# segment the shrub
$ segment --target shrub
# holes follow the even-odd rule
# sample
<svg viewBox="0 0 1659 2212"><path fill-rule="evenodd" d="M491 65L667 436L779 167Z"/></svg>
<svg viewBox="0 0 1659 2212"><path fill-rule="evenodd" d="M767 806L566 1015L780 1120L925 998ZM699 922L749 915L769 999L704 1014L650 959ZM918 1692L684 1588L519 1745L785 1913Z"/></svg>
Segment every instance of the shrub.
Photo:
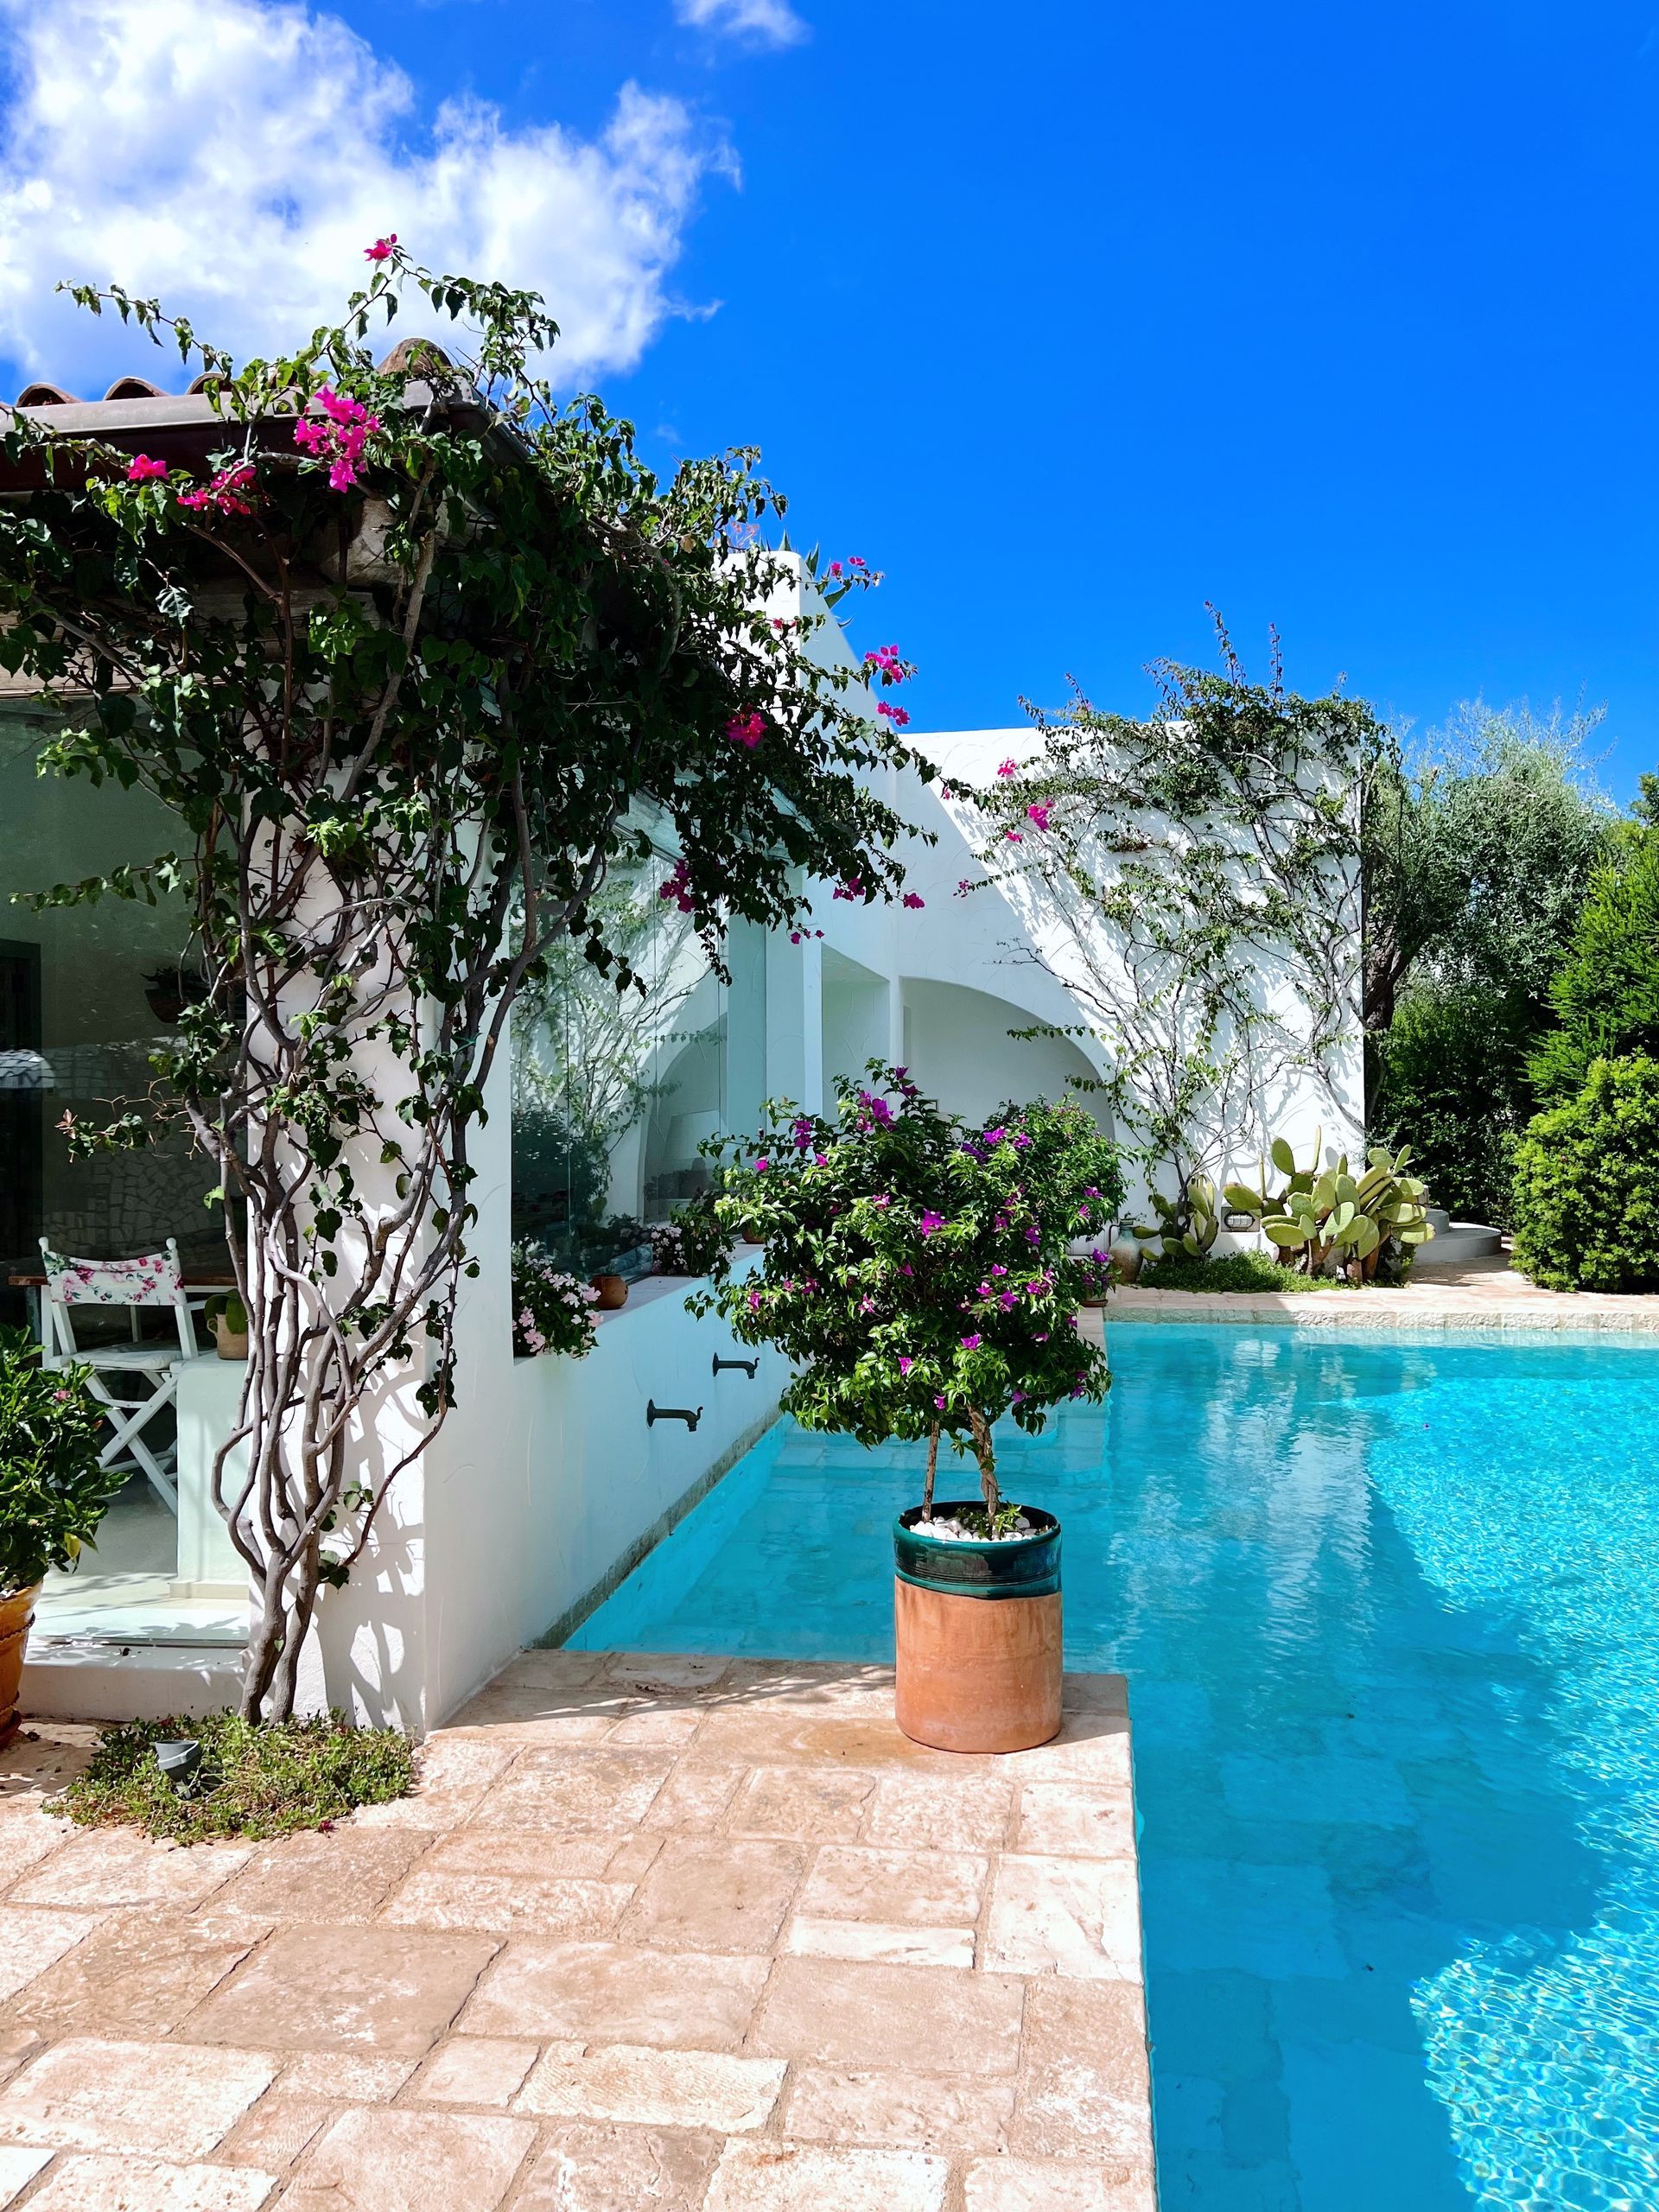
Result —
<svg viewBox="0 0 1659 2212"><path fill-rule="evenodd" d="M1659 1059L1633 1057L1596 1062L1576 1099L1535 1117L1516 1150L1514 1262L1535 1281L1551 1289L1630 1292L1659 1290Z"/></svg>
<svg viewBox="0 0 1659 2212"><path fill-rule="evenodd" d="M1534 1108L1527 1072L1527 1051L1535 1037L1535 1014L1526 1003L1478 985L1414 984L1400 1001L1392 1028L1377 1042L1378 1077L1371 1118L1374 1129L1389 1146L1408 1146L1431 1199L1457 1217L1510 1226L1514 1141Z"/></svg>
<svg viewBox="0 0 1659 2212"><path fill-rule="evenodd" d="M180 1716L111 1727L103 1732L88 1766L48 1808L84 1827L135 1825L151 1835L188 1842L238 1836L253 1840L327 1826L364 1804L390 1802L408 1794L414 1775L410 1738L397 1731L354 1727L340 1714L258 1725L227 1711L200 1718ZM201 1764L190 1783L177 1788L162 1774L153 1752L156 1742L192 1738L202 1745Z"/></svg>
<svg viewBox="0 0 1659 2212"><path fill-rule="evenodd" d="M51 1569L71 1567L83 1546L90 1545L111 1501L126 1480L126 1469L99 1466L103 1411L87 1387L86 1368L42 1369L37 1347L25 1331L0 1331L0 1595L32 1587Z"/></svg>
<svg viewBox="0 0 1659 2212"><path fill-rule="evenodd" d="M1136 1282L1144 1287L1205 1293L1315 1292L1338 1287L1338 1277L1308 1275L1306 1272L1286 1266L1261 1251L1247 1250L1216 1258L1193 1259L1182 1253L1150 1259L1143 1266Z"/></svg>
<svg viewBox="0 0 1659 2212"><path fill-rule="evenodd" d="M806 1428L847 1433L870 1446L891 1437L929 1440L928 1503L940 1435L976 1455L987 1513L998 1511L990 1425L1005 1412L1026 1432L1040 1432L1051 1406L1069 1397L1103 1398L1109 1380L1103 1352L1076 1335L1077 1308L1106 1276L1107 1254L1074 1256L1071 1240L1106 1230L1122 1198L1116 1153L1076 1101L1006 1108L987 1126L971 1128L922 1096L903 1071L870 1063L871 1088L842 1079L835 1122L778 1105L762 1138L710 1147L728 1159L715 1210L728 1230L749 1229L764 1244L760 1268L689 1302L699 1313L717 1306L742 1342L777 1344L798 1368L782 1403Z"/></svg>
<svg viewBox="0 0 1659 2212"><path fill-rule="evenodd" d="M1568 952L1553 982L1549 997L1560 1026L1545 1038L1530 1060L1530 1076L1541 1103L1560 1104L1571 1099L1585 1083L1593 1060L1659 1053L1659 830L1633 830L1621 839L1611 859L1595 873Z"/></svg>
<svg viewBox="0 0 1659 2212"><path fill-rule="evenodd" d="M534 1357L548 1351L582 1357L594 1347L595 1333L591 1311L600 1294L590 1285L560 1269L531 1247L516 1244L512 1254L513 1349L518 1357Z"/></svg>
<svg viewBox="0 0 1659 2212"><path fill-rule="evenodd" d="M713 1274L731 1247L732 1239L717 1217L712 1195L703 1194L677 1211L671 1223L653 1229L651 1232L656 1272L666 1275L698 1276Z"/></svg>

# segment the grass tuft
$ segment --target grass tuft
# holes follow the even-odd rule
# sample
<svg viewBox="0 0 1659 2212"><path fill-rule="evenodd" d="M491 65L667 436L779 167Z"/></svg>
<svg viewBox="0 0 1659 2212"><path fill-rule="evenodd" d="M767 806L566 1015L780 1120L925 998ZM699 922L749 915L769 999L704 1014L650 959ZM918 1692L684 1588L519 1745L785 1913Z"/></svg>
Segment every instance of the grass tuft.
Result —
<svg viewBox="0 0 1659 2212"><path fill-rule="evenodd" d="M1259 1251L1245 1251L1203 1261L1184 1255L1163 1255L1145 1262L1138 1279L1139 1287L1200 1293L1316 1293L1347 1287L1344 1281L1333 1276L1311 1276L1286 1267Z"/></svg>
<svg viewBox="0 0 1659 2212"><path fill-rule="evenodd" d="M178 1716L122 1725L103 1731L88 1766L48 1808L84 1827L135 1826L151 1836L189 1842L236 1837L255 1840L326 1827L364 1804L387 1802L408 1794L413 1777L413 1745L401 1732L353 1726L340 1714L253 1726L229 1711L198 1717ZM189 1783L175 1790L152 1754L157 1740L193 1737L204 1747L201 1764Z"/></svg>

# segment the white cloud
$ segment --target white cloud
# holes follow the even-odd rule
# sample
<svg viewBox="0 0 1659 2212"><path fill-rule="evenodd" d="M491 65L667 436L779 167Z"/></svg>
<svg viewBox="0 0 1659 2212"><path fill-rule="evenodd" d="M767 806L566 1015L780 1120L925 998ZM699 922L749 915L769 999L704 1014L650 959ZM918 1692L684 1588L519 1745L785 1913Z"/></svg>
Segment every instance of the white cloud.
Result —
<svg viewBox="0 0 1659 2212"><path fill-rule="evenodd" d="M808 27L785 0L674 0L677 20L696 28L752 37L779 46L796 43L808 36Z"/></svg>
<svg viewBox="0 0 1659 2212"><path fill-rule="evenodd" d="M601 136L587 141L554 124L514 129L485 103L450 100L425 119L410 82L339 19L289 0L0 0L8 97L0 125L0 353L84 392L125 369L169 381L147 342L51 297L56 280L119 281L190 315L205 334L239 355L270 351L334 315L365 270L361 249L387 230L429 264L540 289L563 329L552 370L564 385L632 365L676 305L667 284L704 175L732 168L729 155L702 138L682 105L626 86Z"/></svg>

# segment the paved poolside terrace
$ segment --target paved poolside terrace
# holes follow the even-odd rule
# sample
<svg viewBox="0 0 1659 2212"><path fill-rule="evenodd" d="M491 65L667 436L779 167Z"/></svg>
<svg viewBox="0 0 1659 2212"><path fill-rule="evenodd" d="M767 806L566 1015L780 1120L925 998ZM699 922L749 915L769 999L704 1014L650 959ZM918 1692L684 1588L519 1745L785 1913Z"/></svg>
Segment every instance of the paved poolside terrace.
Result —
<svg viewBox="0 0 1659 2212"><path fill-rule="evenodd" d="M86 1758L92 1731L47 1722L0 1756L0 2205L35 2212L1153 2212L1152 2149L1128 1714L1120 1676L1068 1675L1064 1728L1051 1745L1001 1758L959 1757L910 1745L892 1723L892 1673L884 1668L543 1650L526 1652L422 1749L417 1792L320 1833L254 1846L170 1847L45 1817L40 1805Z"/></svg>
<svg viewBox="0 0 1659 2212"><path fill-rule="evenodd" d="M1394 1287L1356 1287L1303 1293L1193 1293L1126 1286L1112 1290L1107 1308L1090 1308L1083 1318L1084 1327L1097 1332L1102 1319L1130 1323L1224 1323L1319 1329L1510 1330L1659 1336L1659 1299L1649 1294L1548 1292L1511 1270L1507 1256L1496 1255L1456 1266L1415 1265L1407 1283Z"/></svg>

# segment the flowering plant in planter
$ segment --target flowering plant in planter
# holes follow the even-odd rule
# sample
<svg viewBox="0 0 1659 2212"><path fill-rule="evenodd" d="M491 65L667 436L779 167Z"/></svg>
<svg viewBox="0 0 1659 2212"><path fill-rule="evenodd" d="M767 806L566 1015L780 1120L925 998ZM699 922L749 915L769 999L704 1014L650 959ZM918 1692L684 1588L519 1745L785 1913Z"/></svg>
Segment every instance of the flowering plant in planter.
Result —
<svg viewBox="0 0 1659 2212"><path fill-rule="evenodd" d="M514 1245L512 1255L514 1354L518 1357L532 1357L550 1351L583 1357L594 1348L596 1334L591 1310L601 1295L591 1285L560 1269L531 1247Z"/></svg>
<svg viewBox="0 0 1659 2212"><path fill-rule="evenodd" d="M99 1465L103 1411L87 1388L85 1368L44 1369L27 1332L0 1331L0 1599L41 1582L48 1569L71 1567L83 1545L90 1544L112 1497L126 1480L128 1470Z"/></svg>
<svg viewBox="0 0 1659 2212"><path fill-rule="evenodd" d="M870 1062L868 1084L841 1079L834 1122L775 1103L758 1139L718 1141L709 1148L725 1163L715 1211L728 1229L748 1228L764 1244L759 1268L736 1278L721 1263L715 1289L689 1302L698 1313L717 1307L742 1342L777 1344L798 1369L782 1402L805 1428L847 1433L872 1446L890 1437L930 1442L923 1516L930 1518L940 1438L977 1460L987 1535L1004 1532L1014 1516L1000 1501L990 1427L1005 1413L1027 1432L1040 1432L1057 1402L1103 1399L1110 1380L1103 1351L1078 1338L1076 1310L1106 1277L1106 1253L1073 1254L1077 1239L1106 1230L1123 1196L1116 1153L1076 1101L1007 1107L984 1126L970 1127L923 1096L905 1070Z"/></svg>

